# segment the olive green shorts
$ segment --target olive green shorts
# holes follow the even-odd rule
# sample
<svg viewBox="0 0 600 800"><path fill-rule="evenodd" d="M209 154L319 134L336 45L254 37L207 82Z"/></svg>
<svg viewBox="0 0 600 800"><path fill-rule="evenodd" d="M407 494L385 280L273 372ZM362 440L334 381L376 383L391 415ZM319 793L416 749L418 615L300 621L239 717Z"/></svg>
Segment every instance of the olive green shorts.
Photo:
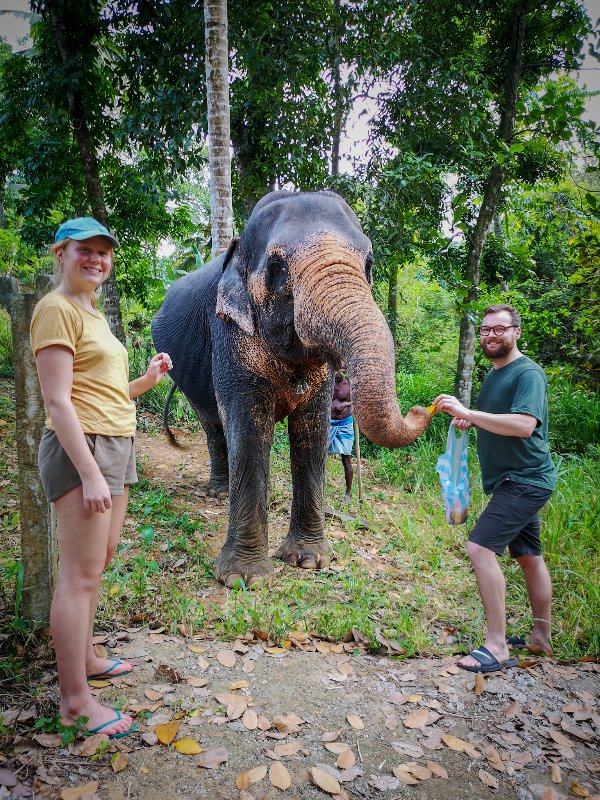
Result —
<svg viewBox="0 0 600 800"><path fill-rule="evenodd" d="M97 434L85 434L86 442L108 485L111 495L119 496L124 494L124 486L137 482L134 437L122 436L108 436ZM75 467L63 448L53 430L45 429L41 438L38 455L38 462L42 484L48 501L53 502L83 482Z"/></svg>

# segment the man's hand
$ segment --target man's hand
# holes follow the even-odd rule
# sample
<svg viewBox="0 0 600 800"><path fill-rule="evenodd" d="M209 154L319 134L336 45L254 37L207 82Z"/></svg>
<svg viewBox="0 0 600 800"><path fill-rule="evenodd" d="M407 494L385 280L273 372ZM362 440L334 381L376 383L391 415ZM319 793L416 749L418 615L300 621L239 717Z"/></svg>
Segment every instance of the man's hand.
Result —
<svg viewBox="0 0 600 800"><path fill-rule="evenodd" d="M471 416L472 412L460 403L454 396L442 394L435 399L433 404L436 408L436 411L442 411L455 418L452 425L464 431L472 426Z"/></svg>

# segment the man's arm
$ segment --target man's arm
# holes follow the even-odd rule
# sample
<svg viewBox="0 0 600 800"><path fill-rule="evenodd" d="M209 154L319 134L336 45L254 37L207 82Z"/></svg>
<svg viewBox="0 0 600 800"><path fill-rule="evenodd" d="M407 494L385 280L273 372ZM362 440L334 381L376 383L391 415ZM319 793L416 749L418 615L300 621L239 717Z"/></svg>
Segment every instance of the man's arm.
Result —
<svg viewBox="0 0 600 800"><path fill-rule="evenodd" d="M537 419L531 415L518 413L496 414L465 408L455 397L448 395L439 395L434 402L437 411L443 411L456 419L463 420L471 425L499 435L526 438L530 437L537 425Z"/></svg>

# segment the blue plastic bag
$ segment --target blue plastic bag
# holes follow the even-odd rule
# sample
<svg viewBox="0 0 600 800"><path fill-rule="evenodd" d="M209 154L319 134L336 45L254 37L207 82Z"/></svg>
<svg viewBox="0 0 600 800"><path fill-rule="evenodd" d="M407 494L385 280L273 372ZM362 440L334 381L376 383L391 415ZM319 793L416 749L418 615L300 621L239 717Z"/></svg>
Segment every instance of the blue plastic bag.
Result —
<svg viewBox="0 0 600 800"><path fill-rule="evenodd" d="M452 525L463 524L468 518L470 503L470 488L468 464L468 431L461 431L450 424L447 438L445 451L438 459L436 467L441 483L446 520Z"/></svg>

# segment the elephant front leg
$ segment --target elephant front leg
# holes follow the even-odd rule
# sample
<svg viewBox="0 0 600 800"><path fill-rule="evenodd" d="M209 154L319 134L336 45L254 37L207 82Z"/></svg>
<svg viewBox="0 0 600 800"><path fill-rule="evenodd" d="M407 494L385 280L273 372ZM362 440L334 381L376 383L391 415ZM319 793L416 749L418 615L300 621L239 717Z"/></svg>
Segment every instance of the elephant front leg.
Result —
<svg viewBox="0 0 600 800"><path fill-rule="evenodd" d="M330 387L327 382L323 393L327 396L303 414L289 418L290 458L293 483L293 496L289 532L277 552L276 557L293 566L308 569L316 569L326 566L330 559L330 546L325 538L324 507L324 488L325 466L328 440Z"/></svg>
<svg viewBox="0 0 600 800"><path fill-rule="evenodd" d="M234 588L241 578L248 586L272 572L272 564L268 556L267 499L269 476L270 451L273 435L274 421L273 414L258 413L254 409L252 415L258 419L250 419L250 414L244 414L237 410L237 417L226 424L229 459L229 484L230 496L229 523L227 539L215 563L215 573L218 580L230 588Z"/></svg>

